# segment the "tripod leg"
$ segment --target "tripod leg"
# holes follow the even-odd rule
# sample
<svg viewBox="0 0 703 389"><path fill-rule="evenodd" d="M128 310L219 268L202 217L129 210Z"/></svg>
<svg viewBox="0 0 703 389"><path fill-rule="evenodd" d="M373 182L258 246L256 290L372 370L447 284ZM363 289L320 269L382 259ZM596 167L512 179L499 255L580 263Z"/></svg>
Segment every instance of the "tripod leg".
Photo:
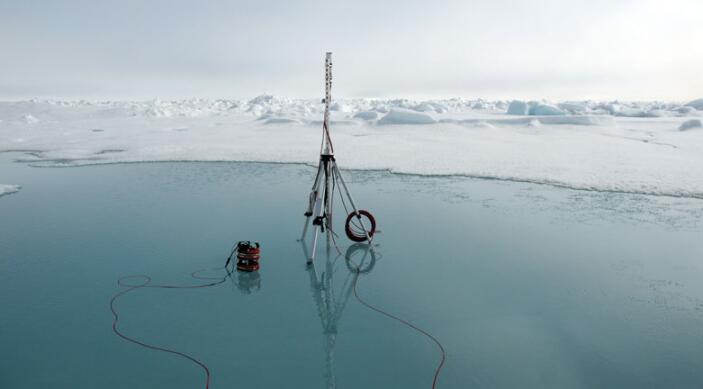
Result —
<svg viewBox="0 0 703 389"><path fill-rule="evenodd" d="M302 234L300 240L304 240L306 236L311 216L313 216L314 207L316 203L318 196L320 183L320 179L323 168L323 164L321 160L318 166L317 173L309 196L309 200L308 207L305 213L306 218Z"/></svg>
<svg viewBox="0 0 703 389"><path fill-rule="evenodd" d="M313 263L315 256L317 247L318 235L320 231L324 229L324 220L320 220L318 225L315 224L315 220L322 216L324 211L322 201L319 197L316 200L314 208L313 221L314 234L313 238L312 249L311 255L309 259L309 263Z"/></svg>
<svg viewBox="0 0 703 389"><path fill-rule="evenodd" d="M314 214L314 209L316 204L318 200L318 193L317 188L313 188L312 192L310 193L309 200L309 204L307 210L304 215L305 215L305 219L304 226L301 236L300 241L304 240L306 237L308 227L310 223L310 219Z"/></svg>
<svg viewBox="0 0 703 389"><path fill-rule="evenodd" d="M323 166L324 164L322 160L320 160L319 164L318 162L318 167L316 175L312 188L313 191L317 189L319 187L319 183L321 175L323 170Z"/></svg>
<svg viewBox="0 0 703 389"><path fill-rule="evenodd" d="M310 216L308 216L305 218L304 227L301 236L299 240L300 241L304 241L306 236L307 231L310 221Z"/></svg>
<svg viewBox="0 0 703 389"><path fill-rule="evenodd" d="M320 225L320 228L315 228L313 237L312 252L312 253L309 259L308 263L314 263L314 260L316 252L317 247L318 235L319 231L322 227Z"/></svg>
<svg viewBox="0 0 703 389"><path fill-rule="evenodd" d="M318 237L319 233L325 230L326 204L328 186L326 185L322 186L322 181L317 178L316 183L322 192L316 191L316 198L312 213L313 219L313 226L317 226L314 233L311 256L308 262L313 262L316 254ZM320 169L325 176L325 182L328 182L327 170L328 166L325 162L321 162Z"/></svg>
<svg viewBox="0 0 703 389"><path fill-rule="evenodd" d="M324 218L323 222L326 228L326 253L329 258L330 252L330 234L332 223L332 215L331 200L334 193L331 190L331 170L334 163L330 161L326 161L324 168L324 187L323 206Z"/></svg>
<svg viewBox="0 0 703 389"><path fill-rule="evenodd" d="M361 217L357 208L342 176L342 175L335 163L333 166L333 172L338 178L346 195L350 202L350 204L356 216L359 220L362 228L369 244L370 242L371 244L372 238L369 234L367 229L361 221Z"/></svg>

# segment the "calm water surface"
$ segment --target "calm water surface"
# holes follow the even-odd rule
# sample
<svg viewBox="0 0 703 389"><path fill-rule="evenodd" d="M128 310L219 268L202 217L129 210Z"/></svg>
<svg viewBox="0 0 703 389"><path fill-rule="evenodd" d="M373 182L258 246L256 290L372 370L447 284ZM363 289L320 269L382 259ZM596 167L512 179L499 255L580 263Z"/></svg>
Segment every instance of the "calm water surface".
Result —
<svg viewBox="0 0 703 389"><path fill-rule="evenodd" d="M120 290L115 280L127 274L149 274L156 283L192 285L191 271L221 266L234 240L259 240L263 247L262 269L257 276L235 275L217 287L192 290L141 289L131 292L116 302L122 332L146 342L187 352L206 363L212 372L212 388L429 388L440 354L433 342L406 327L362 306L349 291L356 274L348 269L345 257L319 250L315 269L306 267L303 249L297 240L303 225L303 213L314 170L308 166L242 163L153 163L60 168L38 168L11 162L20 155L0 154L0 182L23 185L21 192L0 198L0 387L4 389L45 388L204 388L203 370L183 358L143 349L113 335L109 299ZM436 336L444 345L448 358L439 380L439 388L637 388L646 387L701 388L703 378L703 201L569 190L526 184L471 179L404 176L378 172L345 172L358 203L376 214L381 231L374 247L376 261L370 272L358 276L359 293L368 301L410 321ZM331 283L322 289L316 279L325 273ZM341 237L342 252L350 243Z"/></svg>

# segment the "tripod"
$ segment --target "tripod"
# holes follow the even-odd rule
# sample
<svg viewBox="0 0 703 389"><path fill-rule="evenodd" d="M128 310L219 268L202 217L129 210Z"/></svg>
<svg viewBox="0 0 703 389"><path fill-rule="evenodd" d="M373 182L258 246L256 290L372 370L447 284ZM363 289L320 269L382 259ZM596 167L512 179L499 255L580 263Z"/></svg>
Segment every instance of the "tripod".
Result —
<svg viewBox="0 0 703 389"><path fill-rule="evenodd" d="M344 180L339 169L334 156L334 149L330 135L329 126L332 78L332 62L331 57L332 53L328 52L325 59L325 96L324 100L325 108L324 112L322 142L320 148L320 158L316 176L309 197L308 207L305 213L306 219L301 239L305 240L311 217L314 230L311 255L308 259L308 263L313 263L316 251L319 233L327 233L327 248L330 249L330 238L334 241L332 226L334 192L339 185L340 189L340 198L344 207L348 213L347 200L352 210L348 215L345 225L346 235L355 242L371 242L376 226L376 222L370 212L358 209Z"/></svg>

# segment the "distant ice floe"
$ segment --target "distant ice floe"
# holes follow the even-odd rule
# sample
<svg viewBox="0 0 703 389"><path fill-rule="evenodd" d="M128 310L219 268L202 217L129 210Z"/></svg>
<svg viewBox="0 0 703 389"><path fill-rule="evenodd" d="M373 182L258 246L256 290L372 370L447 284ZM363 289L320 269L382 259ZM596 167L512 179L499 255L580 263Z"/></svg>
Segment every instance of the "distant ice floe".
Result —
<svg viewBox="0 0 703 389"><path fill-rule="evenodd" d="M609 115L623 117L643 118L666 117L699 116L703 116L703 111L699 115L698 110L703 110L703 99L698 99L683 105L676 103L642 102L596 102L592 101L574 102L565 102L554 104L547 102L531 101L527 102L518 100L511 101L508 106L506 114L511 115L530 116L575 115Z"/></svg>
<svg viewBox="0 0 703 389"><path fill-rule="evenodd" d="M617 126L615 120L612 116L600 115L545 115L538 118L533 117L511 118L500 117L495 119L489 118L481 119L477 118L461 119L440 119L438 123L448 123L466 125L477 127L488 127L501 126L505 127L516 126L523 126L538 127L544 125L592 126L611 127Z"/></svg>
<svg viewBox="0 0 703 389"><path fill-rule="evenodd" d="M351 112L352 108L344 103L336 102L330 106L330 110L332 111L345 112Z"/></svg>
<svg viewBox="0 0 703 389"><path fill-rule="evenodd" d="M697 110L703 110L703 98L701 98L692 101L686 104L687 107L691 107L696 109Z"/></svg>
<svg viewBox="0 0 703 389"><path fill-rule="evenodd" d="M542 125L542 123L537 119L531 119L527 124L527 126L535 128L541 127Z"/></svg>
<svg viewBox="0 0 703 389"><path fill-rule="evenodd" d="M0 197L4 195L6 195L18 192L21 188L19 185L0 184Z"/></svg>
<svg viewBox="0 0 703 389"><path fill-rule="evenodd" d="M673 110L679 114L684 115L686 115L694 113L696 110L694 107L690 106L681 106L673 109Z"/></svg>
<svg viewBox="0 0 703 389"><path fill-rule="evenodd" d="M540 123L552 125L572 125L593 126L612 127L616 126L616 122L613 117L604 115L584 115L580 116L576 115L566 115L562 116L557 116L543 117L539 118Z"/></svg>
<svg viewBox="0 0 703 389"><path fill-rule="evenodd" d="M529 107L527 103L523 101L514 100L509 105L507 110L507 114L512 115L528 115L529 113Z"/></svg>
<svg viewBox="0 0 703 389"><path fill-rule="evenodd" d="M558 109L559 109L566 113L577 115L578 114L586 114L588 113L588 109L585 105L577 103L560 103L557 105Z"/></svg>
<svg viewBox="0 0 703 389"><path fill-rule="evenodd" d="M698 129L703 128L703 124L701 120L699 119L691 119L684 122L679 126L679 130L681 131L685 131L693 129Z"/></svg>
<svg viewBox="0 0 703 389"><path fill-rule="evenodd" d="M522 115L543 116L564 115L567 113L555 105L533 101L528 102L513 100L508 107L507 114L512 115ZM585 112L585 110L579 110L579 112ZM568 105L572 107L576 105Z"/></svg>
<svg viewBox="0 0 703 389"><path fill-rule="evenodd" d="M561 115L565 115L566 113L557 107L553 105L542 103L538 103L530 106L529 111L529 115L538 116L546 116Z"/></svg>
<svg viewBox="0 0 703 389"><path fill-rule="evenodd" d="M30 114L27 114L23 116L23 121L28 124L35 124L39 122L39 119L34 116Z"/></svg>
<svg viewBox="0 0 703 389"><path fill-rule="evenodd" d="M384 170L406 174L455 175L530 182L582 189L703 198L703 152L703 130L699 130L703 113L697 100L687 102L565 101L492 101L480 99L449 98L436 100L386 99L346 99L333 102L335 109L331 113L331 133L340 163L344 168ZM43 101L0 102L0 151L32 150L32 164L66 166L106 163L154 161L247 161L315 164L318 157L323 106L319 99L292 99L271 95L261 95L248 100L215 100L193 99L173 101L154 100L125 102Z"/></svg>
<svg viewBox="0 0 703 389"><path fill-rule="evenodd" d="M374 111L361 111L356 113L353 117L357 119L368 120L375 120L379 117L378 112Z"/></svg>
<svg viewBox="0 0 703 389"><path fill-rule="evenodd" d="M405 109L391 109L391 111L378 121L378 125L385 125L400 124L404 125L413 124L432 124L438 121L428 114Z"/></svg>
<svg viewBox="0 0 703 389"><path fill-rule="evenodd" d="M266 124L291 124L295 123L299 124L300 122L301 121L292 118L280 117L271 117L264 120L265 125Z"/></svg>

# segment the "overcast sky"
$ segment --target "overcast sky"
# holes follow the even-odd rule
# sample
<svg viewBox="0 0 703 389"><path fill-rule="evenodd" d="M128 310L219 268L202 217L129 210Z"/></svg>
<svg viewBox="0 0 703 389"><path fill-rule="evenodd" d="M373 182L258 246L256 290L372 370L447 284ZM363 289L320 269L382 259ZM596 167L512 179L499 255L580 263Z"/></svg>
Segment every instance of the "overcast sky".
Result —
<svg viewBox="0 0 703 389"><path fill-rule="evenodd" d="M85 99L216 98L246 98L265 93L297 97L317 97L322 94L324 51L334 51L335 97L470 97L501 98L687 100L703 96L703 1L699 0L487 0L431 1L363 0L329 1L257 0L241 1L173 0L69 1L0 0L0 99L52 98Z"/></svg>

